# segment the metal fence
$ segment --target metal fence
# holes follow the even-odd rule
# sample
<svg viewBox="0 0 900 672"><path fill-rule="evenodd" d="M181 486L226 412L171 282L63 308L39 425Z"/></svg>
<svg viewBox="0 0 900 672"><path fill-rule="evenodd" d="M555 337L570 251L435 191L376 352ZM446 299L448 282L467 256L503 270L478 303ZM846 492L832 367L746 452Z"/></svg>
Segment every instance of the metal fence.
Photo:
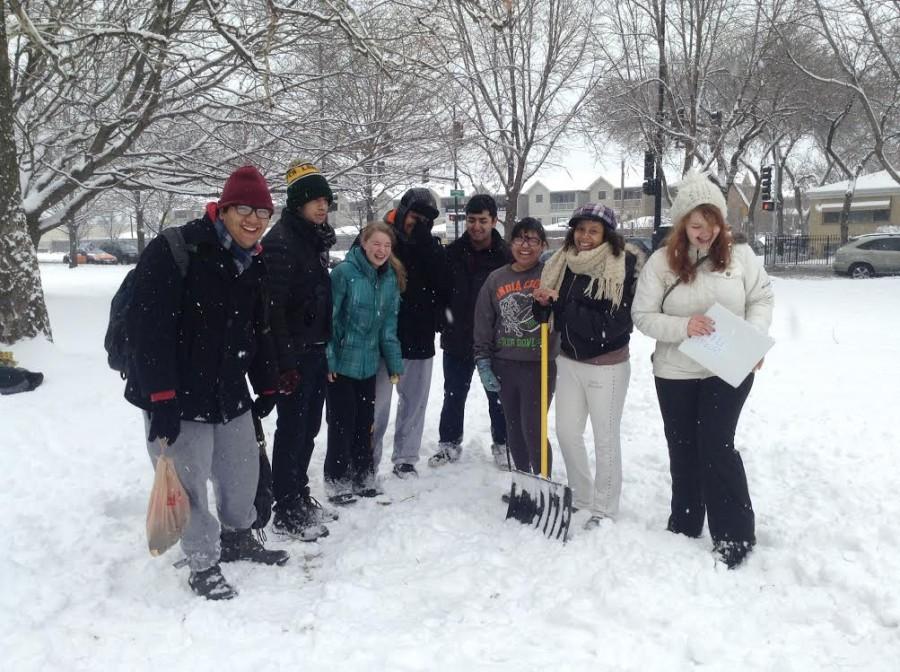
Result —
<svg viewBox="0 0 900 672"><path fill-rule="evenodd" d="M832 263L834 254L840 244L840 236L814 235L784 235L766 234L763 253L765 267L804 266L827 266Z"/></svg>

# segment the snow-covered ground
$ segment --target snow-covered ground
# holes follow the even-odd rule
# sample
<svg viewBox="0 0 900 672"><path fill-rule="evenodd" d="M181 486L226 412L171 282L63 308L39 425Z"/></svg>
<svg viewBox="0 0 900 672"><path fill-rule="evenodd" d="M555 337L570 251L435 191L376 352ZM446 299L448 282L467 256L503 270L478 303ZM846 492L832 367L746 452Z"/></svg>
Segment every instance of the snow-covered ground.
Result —
<svg viewBox="0 0 900 672"><path fill-rule="evenodd" d="M759 545L743 567L732 572L713 562L709 539L692 540L665 533L669 491L667 455L650 372L650 341L637 334L633 340L633 372L624 419L624 490L620 520L562 545L505 519L500 497L510 478L490 466L488 422L482 392L473 384L462 462L436 471L422 463L419 480L384 479L391 507L365 501L345 510L321 544L278 543L294 554L286 568L226 564L225 572L242 594L230 603L210 603L191 594L184 569L173 569L179 550L152 559L147 551L143 520L153 473L143 447L140 415L121 398L123 383L106 366L102 343L110 298L128 267L66 267L46 264L41 267L56 342L36 340L12 348L21 365L45 373L46 383L35 392L0 398L0 504L4 549L0 556L0 646L4 670L591 670L758 670L762 671L897 670L900 657L900 518L897 391L900 378L900 279L776 279L775 346L752 392L737 434L757 514ZM423 453L429 455L436 439L443 380L436 366ZM320 494L325 428L311 467L314 491Z"/></svg>

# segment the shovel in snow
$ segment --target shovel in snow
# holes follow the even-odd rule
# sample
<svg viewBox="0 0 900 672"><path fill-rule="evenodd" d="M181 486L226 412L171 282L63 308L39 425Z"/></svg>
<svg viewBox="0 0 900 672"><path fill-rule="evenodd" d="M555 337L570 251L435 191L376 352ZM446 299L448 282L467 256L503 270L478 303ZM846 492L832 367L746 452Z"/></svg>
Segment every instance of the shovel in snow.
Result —
<svg viewBox="0 0 900 672"><path fill-rule="evenodd" d="M516 470L512 471L512 481L506 518L512 518L524 524L532 525L548 538L566 540L572 513L572 491L567 485L549 480L549 473L547 425L548 404L548 368L549 325L547 321L541 321L540 329L541 341L541 406L540 410L541 474L537 475Z"/></svg>

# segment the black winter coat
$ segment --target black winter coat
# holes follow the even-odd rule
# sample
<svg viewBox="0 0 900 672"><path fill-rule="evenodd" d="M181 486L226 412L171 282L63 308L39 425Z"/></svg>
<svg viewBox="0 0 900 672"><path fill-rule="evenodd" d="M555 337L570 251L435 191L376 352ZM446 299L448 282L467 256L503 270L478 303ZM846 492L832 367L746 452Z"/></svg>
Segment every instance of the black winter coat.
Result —
<svg viewBox="0 0 900 672"><path fill-rule="evenodd" d="M445 299L447 306L440 343L443 350L459 358L468 359L473 358L473 340L475 307L479 291L490 273L512 261L511 253L507 244L498 232L494 229L490 248L480 251L473 248L467 232L447 247L447 262L448 270Z"/></svg>
<svg viewBox="0 0 900 672"><path fill-rule="evenodd" d="M316 232L312 223L285 210L280 219L264 237L262 257L265 263L270 302L269 316L277 354L279 371L297 369L299 354L315 349L323 350L331 335L332 306L330 277L327 268L328 250Z"/></svg>
<svg viewBox="0 0 900 672"><path fill-rule="evenodd" d="M406 215L406 208L398 208L394 213L394 229L397 241L392 253L405 265L407 277L406 289L401 295L397 334L401 344L402 358L407 359L428 359L435 355L435 335L440 329L444 307L442 289L447 272L445 251L439 240L430 234L430 227L426 230L415 230L409 238L395 222L402 222Z"/></svg>
<svg viewBox="0 0 900 672"><path fill-rule="evenodd" d="M256 392L272 391L278 386L274 347L268 325L264 263L257 255L250 267L238 276L233 256L220 245L211 218L207 215L182 227L182 234L190 252L190 263L186 277L182 278L165 238L160 236L149 243L136 268L134 293L125 324L135 352L128 373L125 397L132 404L146 410L151 410L151 395L175 392L183 419L211 423L224 423L246 412L252 404L246 381L247 373Z"/></svg>
<svg viewBox="0 0 900 672"><path fill-rule="evenodd" d="M612 311L612 303L609 299L596 300L584 294L590 280L589 276L573 274L567 267L559 292L559 300L554 305L554 328L560 335L561 350L572 359L579 360L590 359L620 349L628 344L633 327L631 315L631 308L636 288L637 274L635 270L637 259L631 252L626 251L626 274L622 301L616 309Z"/></svg>

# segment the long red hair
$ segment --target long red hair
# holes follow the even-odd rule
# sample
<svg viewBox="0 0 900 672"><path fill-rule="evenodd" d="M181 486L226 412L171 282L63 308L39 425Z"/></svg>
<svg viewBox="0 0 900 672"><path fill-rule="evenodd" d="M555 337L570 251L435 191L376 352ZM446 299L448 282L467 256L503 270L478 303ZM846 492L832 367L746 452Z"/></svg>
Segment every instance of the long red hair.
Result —
<svg viewBox="0 0 900 672"><path fill-rule="evenodd" d="M697 269L695 261L691 259L689 253L690 243L686 231L687 222L692 212L699 212L704 219L709 223L720 228L719 233L710 247L707 260L715 271L724 271L728 266L731 260L732 235L730 226L725 222L719 209L709 204L702 204L684 215L674 226L666 240L666 252L668 263L671 269L683 283L690 283L696 277Z"/></svg>

